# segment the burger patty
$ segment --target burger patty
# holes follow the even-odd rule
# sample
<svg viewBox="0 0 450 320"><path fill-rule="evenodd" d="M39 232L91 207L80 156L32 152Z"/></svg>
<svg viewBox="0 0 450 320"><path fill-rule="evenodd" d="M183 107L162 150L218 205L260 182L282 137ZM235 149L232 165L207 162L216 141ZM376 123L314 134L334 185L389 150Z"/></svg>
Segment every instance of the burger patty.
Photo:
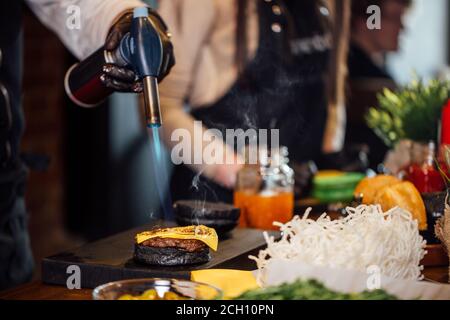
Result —
<svg viewBox="0 0 450 320"><path fill-rule="evenodd" d="M203 250L207 247L206 244L199 240L193 239L179 239L167 238L155 237L144 241L141 245L148 247L163 248L175 248L182 249L188 252L195 252Z"/></svg>

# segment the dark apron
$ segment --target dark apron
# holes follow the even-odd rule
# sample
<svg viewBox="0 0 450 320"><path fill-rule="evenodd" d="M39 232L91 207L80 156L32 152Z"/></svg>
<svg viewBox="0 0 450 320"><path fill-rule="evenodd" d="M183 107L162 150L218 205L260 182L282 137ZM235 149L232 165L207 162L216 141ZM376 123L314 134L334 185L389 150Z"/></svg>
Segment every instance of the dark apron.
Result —
<svg viewBox="0 0 450 320"><path fill-rule="evenodd" d="M34 265L32 256L27 228L27 214L25 208L24 193L27 170L20 158L20 151L19 147L24 125L21 103L22 69L22 30L21 25L22 1L0 1L0 289L5 289L25 282L31 279Z"/></svg>
<svg viewBox="0 0 450 320"><path fill-rule="evenodd" d="M255 57L247 66L242 75L228 93L211 106L197 109L191 113L195 119L202 121L204 126L221 130L225 138L225 129L241 128L245 130L252 128L261 129L279 129L281 145L288 147L291 161L302 162L315 159L320 155L327 114L327 107L325 79L329 59L330 41L326 11L319 1L310 0L294 1L262 1L258 1L259 20L259 46ZM232 191L223 188L204 177L195 178L196 174L185 165L176 166L171 183L173 200L194 199L232 203L233 199ZM273 5L280 6L286 14L276 15Z"/></svg>

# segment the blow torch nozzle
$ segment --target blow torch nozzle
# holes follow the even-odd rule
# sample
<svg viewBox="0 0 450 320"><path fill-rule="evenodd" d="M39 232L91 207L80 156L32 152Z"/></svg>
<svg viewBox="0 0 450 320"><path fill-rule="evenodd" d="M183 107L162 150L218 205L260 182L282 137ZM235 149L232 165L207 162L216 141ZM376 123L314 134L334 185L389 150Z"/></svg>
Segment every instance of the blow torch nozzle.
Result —
<svg viewBox="0 0 450 320"><path fill-rule="evenodd" d="M159 97L158 82L156 78L151 76L147 76L142 79L144 89L143 93L144 97L144 106L145 110L146 122L147 127L151 128L160 127L161 125L161 121L160 104Z"/></svg>
<svg viewBox="0 0 450 320"><path fill-rule="evenodd" d="M132 65L143 85L144 104L146 119L146 124L148 128L160 127L162 122L161 119L159 94L158 85L158 78L165 67L165 50L168 46L166 34L158 32L155 21L149 19L149 11L147 7L134 8L133 19L131 27L129 41L125 42L122 52L129 56Z"/></svg>

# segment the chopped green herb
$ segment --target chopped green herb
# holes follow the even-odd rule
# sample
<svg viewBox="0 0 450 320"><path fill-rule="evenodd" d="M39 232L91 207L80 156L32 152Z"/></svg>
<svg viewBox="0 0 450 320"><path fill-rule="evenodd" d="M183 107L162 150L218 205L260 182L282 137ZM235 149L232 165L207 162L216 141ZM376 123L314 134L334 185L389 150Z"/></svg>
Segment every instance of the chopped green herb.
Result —
<svg viewBox="0 0 450 320"><path fill-rule="evenodd" d="M290 284L283 284L279 286L251 290L244 293L235 299L240 300L398 300L395 296L389 294L383 290L365 291L361 293L354 293L350 294L340 293L329 289L318 281L314 280L302 281L304 280L299 280Z"/></svg>

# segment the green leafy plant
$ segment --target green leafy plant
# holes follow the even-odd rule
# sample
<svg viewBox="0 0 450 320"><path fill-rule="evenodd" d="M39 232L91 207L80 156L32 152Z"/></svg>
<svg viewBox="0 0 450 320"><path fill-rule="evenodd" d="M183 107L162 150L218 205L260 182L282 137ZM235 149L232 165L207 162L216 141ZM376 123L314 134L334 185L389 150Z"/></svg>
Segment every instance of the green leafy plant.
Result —
<svg viewBox="0 0 450 320"><path fill-rule="evenodd" d="M416 78L408 85L396 91L385 89L382 93L377 95L379 106L378 108L370 108L366 118L367 124L389 147L393 147L399 140L408 139L419 142L436 141L438 129L438 125L442 109L444 105L450 96L450 81L431 80L427 84Z"/></svg>

